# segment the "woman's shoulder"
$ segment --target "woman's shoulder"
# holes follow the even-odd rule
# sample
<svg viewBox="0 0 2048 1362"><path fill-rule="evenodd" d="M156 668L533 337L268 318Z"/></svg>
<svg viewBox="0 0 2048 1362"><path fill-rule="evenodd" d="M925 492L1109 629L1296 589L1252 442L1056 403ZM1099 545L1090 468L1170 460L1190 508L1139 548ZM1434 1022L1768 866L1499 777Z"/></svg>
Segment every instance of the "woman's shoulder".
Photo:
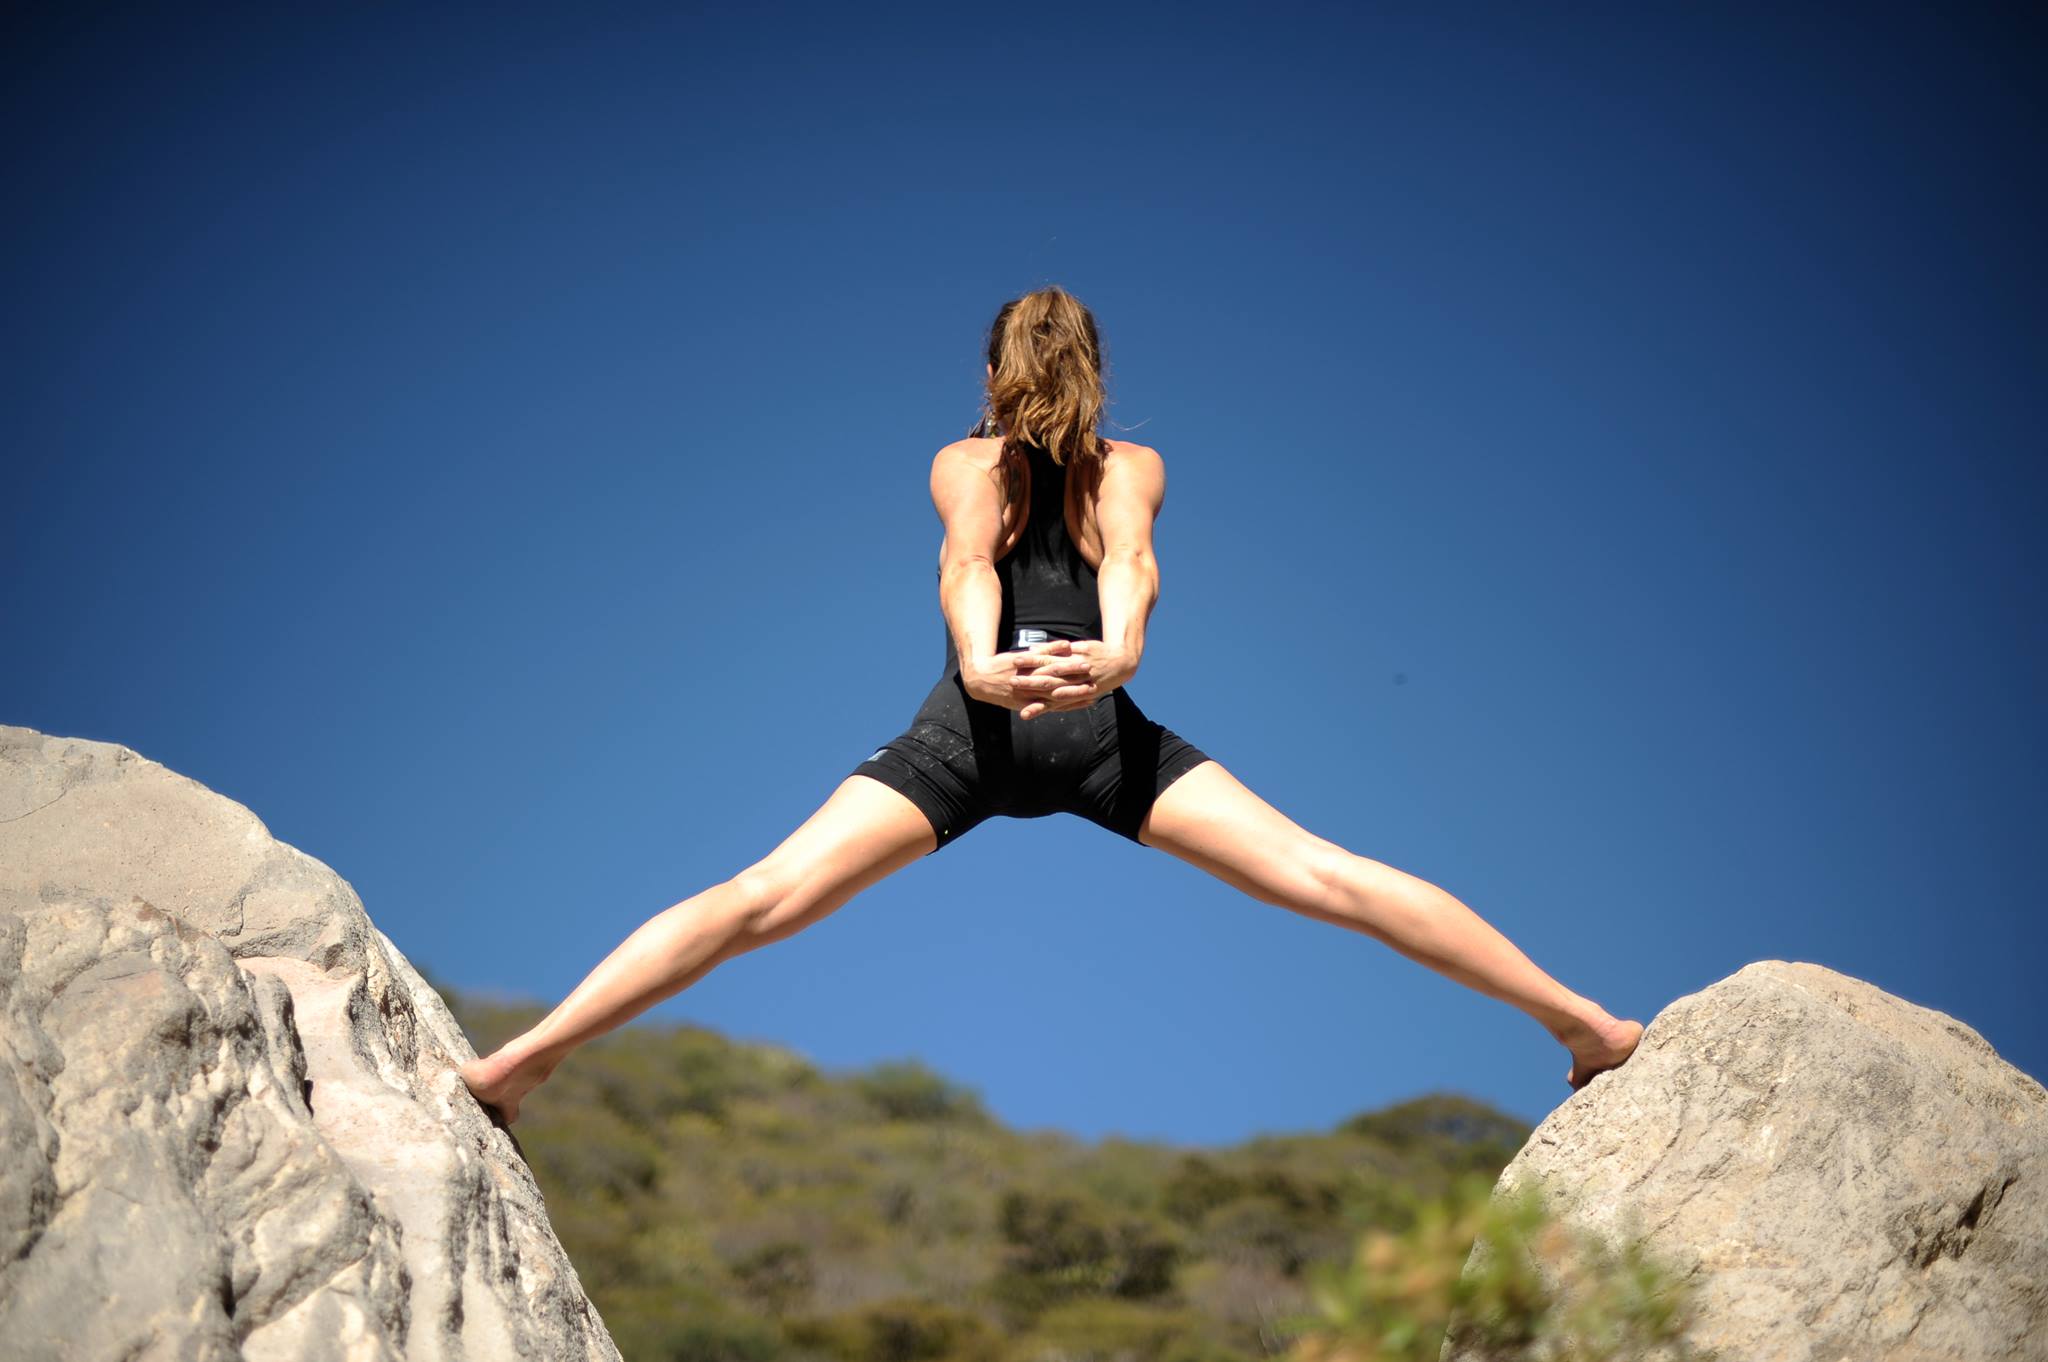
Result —
<svg viewBox="0 0 2048 1362"><path fill-rule="evenodd" d="M952 441L938 450L934 460L956 459L966 461L983 468L993 468L1002 460L1005 442L999 437L971 436ZM1155 447L1128 440L1103 439L1103 469L1121 464L1158 466L1164 462Z"/></svg>
<svg viewBox="0 0 2048 1362"><path fill-rule="evenodd" d="M977 477L994 474L1001 462L1001 440L968 437L953 441L939 448L933 457L931 474L935 487L944 477L965 475Z"/></svg>
<svg viewBox="0 0 2048 1362"><path fill-rule="evenodd" d="M1136 468L1163 469L1163 459L1155 447L1131 441L1115 440L1104 440L1107 452L1104 459L1104 472L1120 465Z"/></svg>
<svg viewBox="0 0 2048 1362"><path fill-rule="evenodd" d="M999 459L1002 452L1003 442L999 437L983 437L969 436L950 442L938 450L935 459L962 459L983 465L992 465Z"/></svg>
<svg viewBox="0 0 2048 1362"><path fill-rule="evenodd" d="M1158 452L1154 447L1133 441L1109 439L1103 441L1106 448L1113 453L1119 451L1130 451L1138 458L1159 457Z"/></svg>

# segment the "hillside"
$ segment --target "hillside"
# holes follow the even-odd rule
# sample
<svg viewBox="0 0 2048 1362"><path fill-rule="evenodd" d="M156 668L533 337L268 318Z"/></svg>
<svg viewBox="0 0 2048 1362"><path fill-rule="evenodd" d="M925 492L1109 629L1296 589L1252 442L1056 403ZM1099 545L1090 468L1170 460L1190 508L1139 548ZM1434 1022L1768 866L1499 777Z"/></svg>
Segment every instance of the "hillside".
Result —
<svg viewBox="0 0 2048 1362"><path fill-rule="evenodd" d="M989 1115L975 1093L911 1060L830 1074L788 1049L732 1041L700 1026L634 1025L585 1046L524 1104L515 1132L545 1195L550 1219L626 1358L771 1357L893 1358L1028 1355L1041 1344L1082 1355L1224 1360L1266 1357L1285 1346L1284 1318L1309 1309L1305 1267L1345 1260L1363 1229L1407 1225L1417 1200L1442 1195L1460 1172L1495 1176L1526 1139L1529 1127L1472 1099L1442 1092L1350 1118L1329 1131L1265 1136L1226 1148L1196 1149L1119 1138L1086 1142L1049 1131L1013 1131ZM442 989L479 1053L531 1025L545 1009L484 1004Z"/></svg>

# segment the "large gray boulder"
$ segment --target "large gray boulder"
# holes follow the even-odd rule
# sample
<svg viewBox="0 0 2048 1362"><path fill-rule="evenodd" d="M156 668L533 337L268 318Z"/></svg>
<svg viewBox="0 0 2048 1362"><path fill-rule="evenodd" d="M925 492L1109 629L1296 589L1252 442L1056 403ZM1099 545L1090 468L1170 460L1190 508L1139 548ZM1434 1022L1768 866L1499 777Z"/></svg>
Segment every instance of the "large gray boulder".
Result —
<svg viewBox="0 0 2048 1362"><path fill-rule="evenodd" d="M455 1068L475 1054L440 999L369 919L350 885L323 863L275 840L250 810L121 746L0 725L0 1339L11 1362L52 1359L500 1362L504 1359L617 1359L618 1353L549 1226L538 1187L507 1133L485 1118Z"/></svg>
<svg viewBox="0 0 2048 1362"><path fill-rule="evenodd" d="M1686 1340L1734 1362L1989 1362L2048 1358L2048 1090L2001 1058L1977 1032L1952 1018L1816 964L1759 961L1661 1011L1626 1065L1599 1075L1544 1119L1499 1179L1497 1195L1534 1181L1553 1213L1616 1240L1640 1228L1650 1248L1696 1284L1700 1318ZM1442 1357L1471 1362L1485 1355L1454 1324Z"/></svg>

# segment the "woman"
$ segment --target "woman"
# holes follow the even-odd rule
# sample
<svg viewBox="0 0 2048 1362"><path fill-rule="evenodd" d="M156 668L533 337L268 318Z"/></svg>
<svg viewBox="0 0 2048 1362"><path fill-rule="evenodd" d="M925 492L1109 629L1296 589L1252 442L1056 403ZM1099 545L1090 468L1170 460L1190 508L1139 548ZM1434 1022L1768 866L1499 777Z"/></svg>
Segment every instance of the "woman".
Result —
<svg viewBox="0 0 2048 1362"><path fill-rule="evenodd" d="M906 731L860 763L818 810L760 862L645 922L536 1027L461 1070L472 1092L510 1124L522 1100L572 1049L694 983L722 961L801 931L870 886L996 814L1028 818L1068 811L1189 862L1259 900L1371 935L1461 983L1527 1011L1572 1053L1566 1080L1574 1089L1629 1057L1644 1030L1563 987L1458 900L1440 888L1305 831L1237 781L1222 765L1145 715L1130 694L1159 582L1151 531L1164 496L1164 465L1154 449L1094 434L1103 406L1100 347L1091 312L1054 286L1004 304L988 335L988 412L977 433L937 452L929 484L945 533L937 572L947 633L944 670Z"/></svg>

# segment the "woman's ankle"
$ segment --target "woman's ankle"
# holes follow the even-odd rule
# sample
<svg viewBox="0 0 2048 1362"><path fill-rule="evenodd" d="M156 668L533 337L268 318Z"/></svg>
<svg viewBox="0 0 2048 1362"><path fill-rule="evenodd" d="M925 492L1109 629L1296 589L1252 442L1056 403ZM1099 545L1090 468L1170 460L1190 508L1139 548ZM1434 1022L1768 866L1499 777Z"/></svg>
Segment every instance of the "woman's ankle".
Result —
<svg viewBox="0 0 2048 1362"><path fill-rule="evenodd" d="M547 1079L566 1057L568 1049L549 1042L532 1030L504 1044L497 1055L523 1078L529 1078L536 1084Z"/></svg>
<svg viewBox="0 0 2048 1362"><path fill-rule="evenodd" d="M1554 1038L1567 1047L1575 1049L1589 1044L1604 1044L1621 1024L1620 1020L1589 999L1578 998L1569 1007L1567 1014L1549 1029Z"/></svg>

